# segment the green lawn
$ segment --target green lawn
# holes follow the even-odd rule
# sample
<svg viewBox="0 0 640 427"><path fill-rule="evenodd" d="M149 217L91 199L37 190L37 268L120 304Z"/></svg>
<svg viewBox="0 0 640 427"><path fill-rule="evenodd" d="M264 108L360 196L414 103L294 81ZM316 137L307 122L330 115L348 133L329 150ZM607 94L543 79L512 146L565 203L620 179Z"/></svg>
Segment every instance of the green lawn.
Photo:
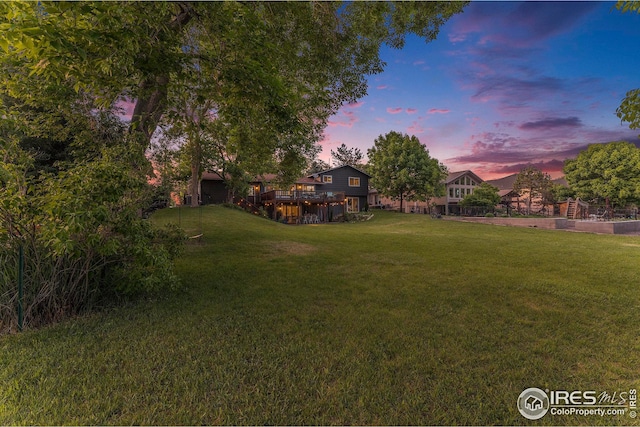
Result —
<svg viewBox="0 0 640 427"><path fill-rule="evenodd" d="M286 424L606 424L638 424L629 415L614 417L546 416L538 421L526 421L515 408L518 395L526 388L620 392L640 387L640 238L494 226L434 220L427 216L377 212L371 221L352 224L286 226L221 206L198 209L167 209L153 214L155 223L179 222L190 235L204 233L201 243L190 242L176 267L186 288L178 294L127 305L40 330L0 338L0 424Z"/></svg>

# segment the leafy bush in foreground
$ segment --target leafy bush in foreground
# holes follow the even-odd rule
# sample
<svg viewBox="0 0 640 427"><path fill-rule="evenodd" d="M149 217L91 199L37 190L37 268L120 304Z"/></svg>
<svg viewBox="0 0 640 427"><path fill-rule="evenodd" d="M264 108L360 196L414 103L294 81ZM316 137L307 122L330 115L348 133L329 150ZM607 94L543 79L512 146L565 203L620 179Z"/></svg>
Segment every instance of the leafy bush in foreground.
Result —
<svg viewBox="0 0 640 427"><path fill-rule="evenodd" d="M139 213L148 189L145 172L133 165L144 164L144 159L134 159L125 146L103 147L93 159L69 166L57 173L29 174L29 157L15 144L3 149L0 167L0 280L0 333L14 331L17 325L18 252L21 245L24 251L24 326L35 327L72 316L109 297L131 296L175 288L178 282L172 270L172 260L178 253L183 236L177 228L155 230Z"/></svg>

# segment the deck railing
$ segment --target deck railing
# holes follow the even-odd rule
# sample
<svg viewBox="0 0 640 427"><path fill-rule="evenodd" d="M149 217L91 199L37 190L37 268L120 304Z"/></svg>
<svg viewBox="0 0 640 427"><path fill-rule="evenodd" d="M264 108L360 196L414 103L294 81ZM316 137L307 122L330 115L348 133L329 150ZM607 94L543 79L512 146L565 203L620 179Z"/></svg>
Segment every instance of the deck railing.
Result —
<svg viewBox="0 0 640 427"><path fill-rule="evenodd" d="M345 199L345 192L339 192L315 191L293 190L272 190L261 194L262 202L299 202L322 203L343 202Z"/></svg>

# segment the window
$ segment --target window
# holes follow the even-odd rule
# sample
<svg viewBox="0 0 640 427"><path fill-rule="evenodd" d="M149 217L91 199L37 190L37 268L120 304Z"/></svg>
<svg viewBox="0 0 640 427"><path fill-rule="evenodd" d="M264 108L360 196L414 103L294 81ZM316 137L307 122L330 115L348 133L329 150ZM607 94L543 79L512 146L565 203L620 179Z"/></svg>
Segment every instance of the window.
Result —
<svg viewBox="0 0 640 427"><path fill-rule="evenodd" d="M347 208L347 212L351 213L355 213L359 212L359 198L357 197L347 197L346 200Z"/></svg>
<svg viewBox="0 0 640 427"><path fill-rule="evenodd" d="M449 197L452 198L454 197L453 192L453 187L450 187L449 190Z"/></svg>
<svg viewBox="0 0 640 427"><path fill-rule="evenodd" d="M360 178L358 177L349 177L349 186L352 187L360 187Z"/></svg>
<svg viewBox="0 0 640 427"><path fill-rule="evenodd" d="M332 175L323 175L322 178L322 182L325 183L332 183Z"/></svg>
<svg viewBox="0 0 640 427"><path fill-rule="evenodd" d="M460 190L459 188L455 188L455 198L458 198L462 197L460 195Z"/></svg>

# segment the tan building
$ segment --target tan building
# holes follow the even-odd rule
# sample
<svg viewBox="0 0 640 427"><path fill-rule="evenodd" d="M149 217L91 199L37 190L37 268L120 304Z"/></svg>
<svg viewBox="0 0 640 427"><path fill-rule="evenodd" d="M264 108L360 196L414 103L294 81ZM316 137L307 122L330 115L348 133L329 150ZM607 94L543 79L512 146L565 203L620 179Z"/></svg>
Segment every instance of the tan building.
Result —
<svg viewBox="0 0 640 427"><path fill-rule="evenodd" d="M470 170L449 173L445 181L445 196L433 199L427 202L409 201L405 200L403 203L403 212L408 213L423 213L423 214L435 212L441 214L454 214L458 212L458 203L468 194L472 194L474 190L483 180ZM381 196L378 193L375 189L371 189L369 193L369 205L372 207L380 207L385 209L400 210L400 201Z"/></svg>
<svg viewBox="0 0 640 427"><path fill-rule="evenodd" d="M458 214L460 210L459 202L468 194L472 194L476 187L480 185L484 181L478 176L470 170L454 172L449 173L445 181L445 196L432 201L438 213L447 215L452 214Z"/></svg>

